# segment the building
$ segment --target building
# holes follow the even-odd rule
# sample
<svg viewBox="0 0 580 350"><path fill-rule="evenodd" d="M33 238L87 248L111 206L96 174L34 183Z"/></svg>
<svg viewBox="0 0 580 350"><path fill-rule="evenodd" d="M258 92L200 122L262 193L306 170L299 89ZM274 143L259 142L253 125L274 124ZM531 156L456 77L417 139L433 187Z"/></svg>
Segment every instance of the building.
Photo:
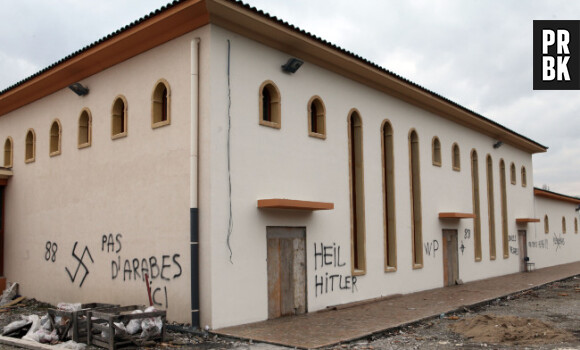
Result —
<svg viewBox="0 0 580 350"><path fill-rule="evenodd" d="M359 57L234 0L185 0L176 2L71 55L0 93L0 138L4 145L4 165L0 172L3 206L3 276L20 283L22 294L50 302L73 301L147 304L147 282L155 305L167 309L169 319L215 328L323 309L335 305L481 279L525 270L524 256L541 267L577 260L572 252L580 242L571 225L577 222L576 198L555 194L549 198L532 186L532 155L548 148ZM561 215L569 221L566 236L551 237L540 229L544 214L556 222Z"/></svg>

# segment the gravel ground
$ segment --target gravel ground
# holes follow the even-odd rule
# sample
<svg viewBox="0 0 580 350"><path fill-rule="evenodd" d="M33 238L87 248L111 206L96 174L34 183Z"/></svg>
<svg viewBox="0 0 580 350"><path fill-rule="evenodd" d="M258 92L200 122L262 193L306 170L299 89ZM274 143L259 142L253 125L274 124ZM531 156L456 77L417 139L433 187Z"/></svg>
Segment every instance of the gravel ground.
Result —
<svg viewBox="0 0 580 350"><path fill-rule="evenodd" d="M489 304L463 310L459 313L445 315L361 340L330 347L324 350L356 349L361 350L392 349L478 349L482 348L497 349L580 349L580 277L574 277L566 280L549 284L540 288L524 292L502 299L498 299ZM209 334L178 332L171 330L182 329L183 325L170 325L165 342L156 344L150 349L197 349L204 350L233 349L240 350L244 349L265 350L284 348L220 337ZM20 319L22 315L46 315L48 307L53 307L30 298L17 306L0 311L0 328L14 321ZM19 349L15 347L0 344L0 349ZM87 347L86 350L99 349L95 347Z"/></svg>

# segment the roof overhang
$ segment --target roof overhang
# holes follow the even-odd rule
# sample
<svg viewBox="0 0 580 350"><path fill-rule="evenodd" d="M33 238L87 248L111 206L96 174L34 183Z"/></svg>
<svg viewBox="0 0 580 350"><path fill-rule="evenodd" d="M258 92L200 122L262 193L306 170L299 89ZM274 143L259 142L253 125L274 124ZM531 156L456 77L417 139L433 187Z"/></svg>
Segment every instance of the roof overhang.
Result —
<svg viewBox="0 0 580 350"><path fill-rule="evenodd" d="M578 198L561 194L542 189L538 188L534 188L534 196L542 197L571 203L578 205L580 204L580 198Z"/></svg>
<svg viewBox="0 0 580 350"><path fill-rule="evenodd" d="M96 43L89 48L64 60L6 91L0 97L0 116L41 98L161 44L209 23L214 24L324 68L375 89L383 92L456 123L475 130L490 137L530 153L546 152L547 148L492 121L394 74L366 60L252 8L242 3L229 0L184 0L158 12L142 21Z"/></svg>

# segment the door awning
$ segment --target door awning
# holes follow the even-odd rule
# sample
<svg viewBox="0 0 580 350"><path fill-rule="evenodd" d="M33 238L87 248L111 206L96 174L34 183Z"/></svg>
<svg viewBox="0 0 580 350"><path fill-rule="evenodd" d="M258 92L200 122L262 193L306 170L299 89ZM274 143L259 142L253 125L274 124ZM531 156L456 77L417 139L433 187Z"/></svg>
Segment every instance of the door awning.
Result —
<svg viewBox="0 0 580 350"><path fill-rule="evenodd" d="M6 180L8 180L13 174L12 170L7 168L1 167L0 168L0 184L6 184Z"/></svg>
<svg viewBox="0 0 580 350"><path fill-rule="evenodd" d="M334 203L326 202L310 201L287 199L271 198L273 199L258 199L257 204L258 209L280 209L303 210L307 210L311 211L320 210L330 210L334 209Z"/></svg>
<svg viewBox="0 0 580 350"><path fill-rule="evenodd" d="M442 219L472 219L476 217L476 215L472 213L451 212L450 212L440 212L439 214L439 218Z"/></svg>
<svg viewBox="0 0 580 350"><path fill-rule="evenodd" d="M535 223L540 222L540 219L536 218L516 218L516 223L519 224Z"/></svg>

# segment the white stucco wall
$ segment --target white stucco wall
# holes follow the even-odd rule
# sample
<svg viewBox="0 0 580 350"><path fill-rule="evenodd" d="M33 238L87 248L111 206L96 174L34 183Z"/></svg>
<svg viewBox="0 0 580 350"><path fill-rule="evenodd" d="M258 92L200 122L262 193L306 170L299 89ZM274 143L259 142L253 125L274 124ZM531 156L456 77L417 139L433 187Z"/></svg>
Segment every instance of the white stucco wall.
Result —
<svg viewBox="0 0 580 350"><path fill-rule="evenodd" d="M148 304L147 289L143 274L148 272L156 306L167 309L169 319L184 322L191 322L190 293L190 231L189 210L190 176L189 172L190 132L190 42L196 36L204 36L207 30L203 29L171 41L81 81L91 91L87 96L79 97L66 88L8 114L0 117L0 140L10 136L14 139L14 174L6 188L5 237L5 274L9 281L20 282L20 294L49 302L106 302L127 305ZM171 90L171 124L157 129L151 129L151 98L155 84L161 78L168 80ZM115 96L123 94L128 102L128 137L111 140L111 111ZM89 108L92 114L92 147L77 149L78 118L83 108ZM62 155L49 158L49 128L56 117L62 123ZM29 164L24 163L25 136L29 127L36 131L36 161Z"/></svg>
<svg viewBox="0 0 580 350"><path fill-rule="evenodd" d="M576 210L577 205L569 202L547 198L539 196L535 196L535 203L536 217L542 221L536 224L534 229L528 236L528 253L531 262L535 263L536 268L544 267L577 261L579 260L578 248L580 245L580 235L575 229L574 224L574 220L580 220ZM545 234L545 217L548 216L549 228L549 232ZM566 221L566 233L563 232L562 221L563 216Z"/></svg>
<svg viewBox="0 0 580 350"><path fill-rule="evenodd" d="M499 166L500 158L506 162L509 234L517 234L516 217L533 217L533 192L530 177L526 188L521 186L520 169L523 164L531 174L532 166L531 155L507 145L494 150L493 139L306 62L297 73L290 75L281 71L280 66L288 60L288 55L213 26L211 57L211 118L204 131L211 134L211 175L207 174L211 195L211 242L212 248L211 271L212 318L206 320L212 328L267 319L266 226L306 226L308 310L313 311L332 305L444 286L441 241L442 229L457 229L465 250L460 255L460 278L467 281L518 271L517 255L504 259L502 255ZM327 291L314 288L315 278L332 274L350 276L350 219L347 115L353 107L359 111L363 124L366 239L366 275L357 277L356 289ZM385 118L391 122L394 132L398 270L384 273L384 235L380 127ZM408 132L414 127L419 136L420 144L423 220L423 243L439 245L439 250L429 254L423 249L424 268L412 270ZM473 148L478 152L481 205L482 262L475 262L473 250L473 220L438 220L438 212L473 212L470 153ZM259 125L259 87L266 80L272 80L280 90L282 114L281 130ZM310 212L286 210L258 210L255 201L265 198L284 198L335 203L335 210ZM496 224L497 259L490 262L489 251L485 157L489 153L493 160ZM326 108L326 141L308 136L307 103L313 95L321 96ZM231 163L233 230L229 239L232 257L228 248L229 190L227 168L228 91L227 80L227 40L231 42L231 146L229 150ZM340 267L315 265L315 247L321 244L341 248ZM431 139L438 135L442 146L443 167L433 167L431 159ZM461 150L461 172L451 170L451 144L457 141ZM509 167L512 161L517 167L517 185L509 183ZM465 236L465 229L471 230L470 239Z"/></svg>

